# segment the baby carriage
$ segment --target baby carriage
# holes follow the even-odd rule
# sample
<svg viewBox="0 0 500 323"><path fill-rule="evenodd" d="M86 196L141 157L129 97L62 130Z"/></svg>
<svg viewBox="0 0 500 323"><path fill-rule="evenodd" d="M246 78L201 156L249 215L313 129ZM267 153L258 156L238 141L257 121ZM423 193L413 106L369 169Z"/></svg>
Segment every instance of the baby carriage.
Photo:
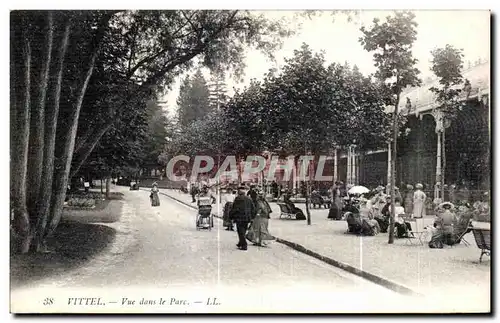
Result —
<svg viewBox="0 0 500 323"><path fill-rule="evenodd" d="M198 202L198 213L196 219L196 230L206 229L211 230L213 226L213 216L211 212L212 210L212 198L209 196L202 196L204 197L199 197Z"/></svg>

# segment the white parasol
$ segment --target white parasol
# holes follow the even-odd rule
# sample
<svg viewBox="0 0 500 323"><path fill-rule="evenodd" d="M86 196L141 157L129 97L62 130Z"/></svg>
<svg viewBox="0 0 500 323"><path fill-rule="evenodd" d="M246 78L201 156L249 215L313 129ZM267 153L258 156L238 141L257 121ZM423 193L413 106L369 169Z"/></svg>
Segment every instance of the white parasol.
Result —
<svg viewBox="0 0 500 323"><path fill-rule="evenodd" d="M369 189L363 186L355 186L351 188L350 188L348 192L350 194L362 194L369 193L370 191Z"/></svg>

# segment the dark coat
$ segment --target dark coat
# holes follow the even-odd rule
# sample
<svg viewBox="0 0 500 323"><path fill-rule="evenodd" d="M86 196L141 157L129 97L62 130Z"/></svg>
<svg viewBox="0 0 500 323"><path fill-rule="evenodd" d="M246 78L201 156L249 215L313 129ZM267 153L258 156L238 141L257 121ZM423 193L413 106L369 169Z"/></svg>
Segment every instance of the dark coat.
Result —
<svg viewBox="0 0 500 323"><path fill-rule="evenodd" d="M258 195L256 191L254 189L250 189L247 194L247 196L248 196L253 200L251 201L255 201L256 200Z"/></svg>
<svg viewBox="0 0 500 323"><path fill-rule="evenodd" d="M236 222L249 222L255 218L256 214L256 209L254 204L252 200L248 196L242 195L238 195L235 199L232 206L231 210L229 214L230 219Z"/></svg>

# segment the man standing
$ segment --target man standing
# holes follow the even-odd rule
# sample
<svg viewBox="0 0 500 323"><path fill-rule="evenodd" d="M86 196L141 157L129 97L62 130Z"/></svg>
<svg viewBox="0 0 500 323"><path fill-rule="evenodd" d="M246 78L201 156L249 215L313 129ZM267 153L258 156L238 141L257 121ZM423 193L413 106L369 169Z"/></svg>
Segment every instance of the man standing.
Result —
<svg viewBox="0 0 500 323"><path fill-rule="evenodd" d="M250 189L247 194L251 199L252 200L256 200L258 195L256 189L255 190L255 185L251 185L250 188Z"/></svg>
<svg viewBox="0 0 500 323"><path fill-rule="evenodd" d="M245 235L248 228L249 223L255 218L256 214L256 210L251 198L245 195L245 187L238 187L238 195L235 199L232 206L230 213L230 219L236 223L239 241L237 247L241 250L247 250L247 244Z"/></svg>

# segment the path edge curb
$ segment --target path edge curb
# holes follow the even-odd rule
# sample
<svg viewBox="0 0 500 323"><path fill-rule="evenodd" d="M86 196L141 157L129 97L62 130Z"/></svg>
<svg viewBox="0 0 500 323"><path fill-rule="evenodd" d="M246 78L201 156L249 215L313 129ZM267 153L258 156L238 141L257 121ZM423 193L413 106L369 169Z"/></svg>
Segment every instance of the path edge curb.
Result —
<svg viewBox="0 0 500 323"><path fill-rule="evenodd" d="M290 248L307 255L333 266L365 279L401 294L412 296L422 296L422 295L403 285L388 280L382 277L336 260L322 255L299 244L277 237L275 237L277 242L287 246ZM193 209L197 208L166 193L161 192L159 193L170 198L180 203ZM220 216L214 215L215 217L220 218Z"/></svg>

